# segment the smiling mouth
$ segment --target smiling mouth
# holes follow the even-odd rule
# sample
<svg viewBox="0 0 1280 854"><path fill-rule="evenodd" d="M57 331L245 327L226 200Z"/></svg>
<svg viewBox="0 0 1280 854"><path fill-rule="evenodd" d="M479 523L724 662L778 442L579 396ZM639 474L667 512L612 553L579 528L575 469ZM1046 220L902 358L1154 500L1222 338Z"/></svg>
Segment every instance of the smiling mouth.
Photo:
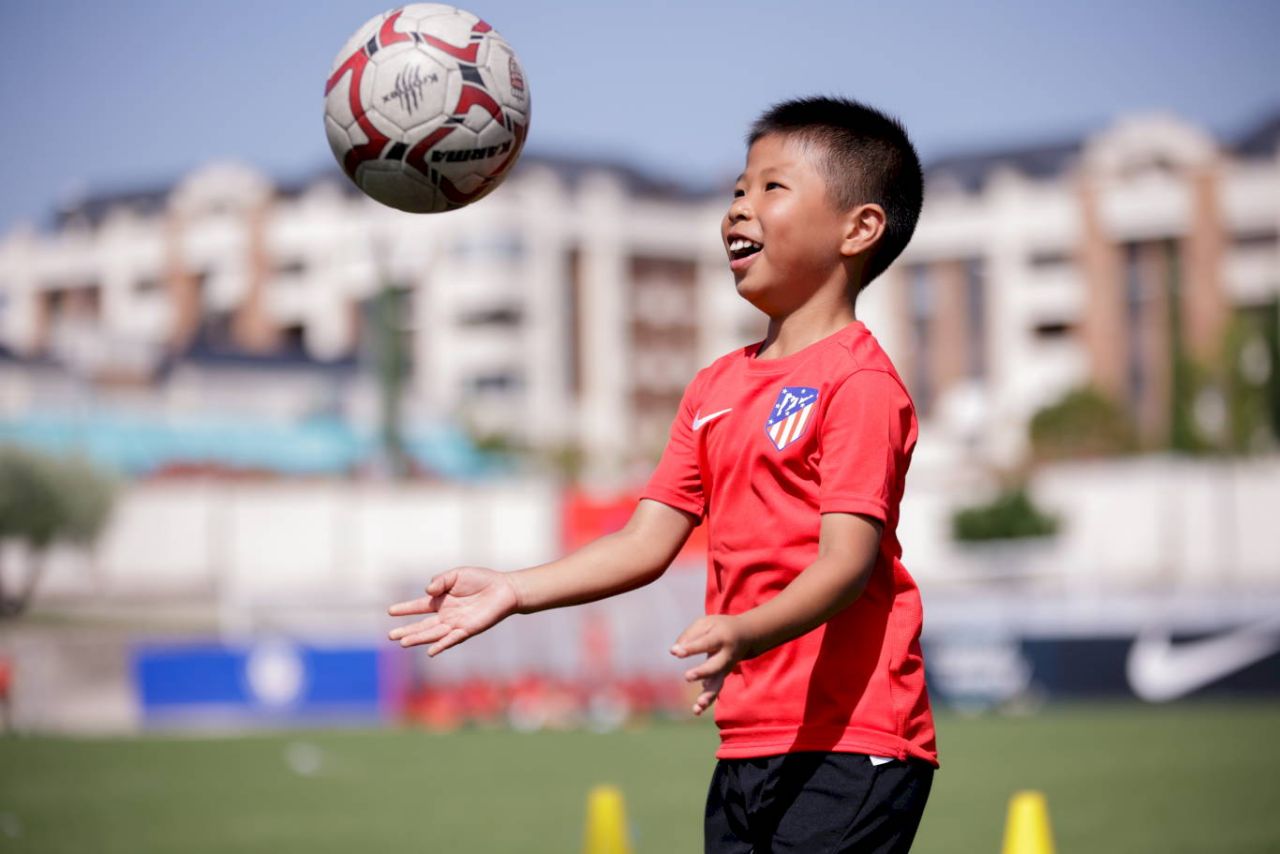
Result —
<svg viewBox="0 0 1280 854"><path fill-rule="evenodd" d="M731 260L737 261L751 256L761 251L762 245L756 242L743 238L735 238L728 243L729 253Z"/></svg>

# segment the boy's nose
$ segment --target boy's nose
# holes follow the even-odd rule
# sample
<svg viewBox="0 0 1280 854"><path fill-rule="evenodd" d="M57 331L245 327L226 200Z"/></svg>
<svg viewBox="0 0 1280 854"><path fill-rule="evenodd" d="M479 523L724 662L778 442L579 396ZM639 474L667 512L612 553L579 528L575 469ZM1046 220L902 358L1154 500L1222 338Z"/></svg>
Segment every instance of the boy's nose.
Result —
<svg viewBox="0 0 1280 854"><path fill-rule="evenodd" d="M728 217L731 222L735 222L749 217L749 208L743 203L739 201L735 201L731 206L728 212Z"/></svg>

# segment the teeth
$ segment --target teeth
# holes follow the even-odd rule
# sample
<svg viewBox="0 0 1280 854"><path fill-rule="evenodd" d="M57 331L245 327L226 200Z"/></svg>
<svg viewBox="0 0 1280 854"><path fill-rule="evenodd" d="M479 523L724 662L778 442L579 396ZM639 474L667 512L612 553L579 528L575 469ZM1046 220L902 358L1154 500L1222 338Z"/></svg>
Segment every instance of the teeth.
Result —
<svg viewBox="0 0 1280 854"><path fill-rule="evenodd" d="M742 252L761 248L759 243L741 238L730 241L729 248L731 252Z"/></svg>

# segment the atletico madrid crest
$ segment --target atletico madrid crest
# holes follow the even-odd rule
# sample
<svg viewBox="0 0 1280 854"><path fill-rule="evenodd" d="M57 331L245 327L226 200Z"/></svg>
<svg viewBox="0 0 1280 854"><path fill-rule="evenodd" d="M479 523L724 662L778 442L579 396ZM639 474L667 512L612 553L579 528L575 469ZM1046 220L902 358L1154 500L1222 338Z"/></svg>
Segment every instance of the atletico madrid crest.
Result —
<svg viewBox="0 0 1280 854"><path fill-rule="evenodd" d="M766 423L765 430L776 449L780 451L803 436L818 398L818 389L806 387L783 387Z"/></svg>

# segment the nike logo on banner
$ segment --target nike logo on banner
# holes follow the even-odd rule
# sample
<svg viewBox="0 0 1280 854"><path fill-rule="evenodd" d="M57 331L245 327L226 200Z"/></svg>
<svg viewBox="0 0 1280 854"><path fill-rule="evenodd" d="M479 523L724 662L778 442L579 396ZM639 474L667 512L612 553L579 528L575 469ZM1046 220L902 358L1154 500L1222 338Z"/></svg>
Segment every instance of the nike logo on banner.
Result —
<svg viewBox="0 0 1280 854"><path fill-rule="evenodd" d="M708 415L704 417L700 417L700 411L696 414L692 424L692 430L696 431L709 422L732 411L730 407Z"/></svg>
<svg viewBox="0 0 1280 854"><path fill-rule="evenodd" d="M1174 645L1168 631L1151 631L1140 634L1131 648L1127 660L1126 669L1130 687L1139 698L1151 702L1164 702L1188 695L1268 657L1280 650L1280 620L1273 618L1214 637Z"/></svg>

